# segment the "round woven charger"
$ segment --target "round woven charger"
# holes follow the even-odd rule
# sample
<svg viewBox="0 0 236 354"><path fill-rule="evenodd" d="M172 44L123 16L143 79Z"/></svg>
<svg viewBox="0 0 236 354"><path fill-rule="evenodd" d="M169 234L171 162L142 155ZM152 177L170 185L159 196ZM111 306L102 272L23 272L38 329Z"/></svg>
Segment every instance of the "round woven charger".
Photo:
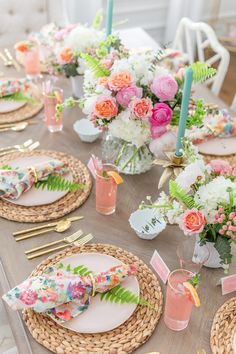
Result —
<svg viewBox="0 0 236 354"><path fill-rule="evenodd" d="M17 158L22 157L45 155L50 157L53 159L57 159L68 164L73 177L73 181L87 185L85 189L74 192L69 192L63 197L51 204L39 206L33 206L27 207L14 204L0 199L0 217L3 217L7 219L22 222L31 222L31 223L51 220L59 218L71 212L83 204L88 197L90 193L92 185L92 181L87 167L80 161L74 157L61 152L44 150L37 150L30 152L18 152L6 155L7 156L0 157L0 165L1 165Z"/></svg>
<svg viewBox="0 0 236 354"><path fill-rule="evenodd" d="M233 297L224 303L215 314L211 331L211 348L213 354L234 354L232 342L233 342L233 338L236 331L236 297Z"/></svg>
<svg viewBox="0 0 236 354"><path fill-rule="evenodd" d="M14 111L6 113L1 113L0 116L0 124L11 123L19 122L31 118L40 112L43 107L43 103L41 101L37 100L35 101L37 102L29 102L27 103L22 107Z"/></svg>
<svg viewBox="0 0 236 354"><path fill-rule="evenodd" d="M202 154L202 157L203 155L205 161L207 162L205 163L209 163L212 160L220 159L221 160L225 160L229 162L232 167L235 167L236 165L236 154L228 155L217 156L215 155L208 155Z"/></svg>
<svg viewBox="0 0 236 354"><path fill-rule="evenodd" d="M36 341L55 353L90 354L124 354L131 353L149 339L155 328L159 320L162 311L163 297L159 283L153 273L144 262L132 254L118 247L106 244L90 244L80 247L71 247L45 260L33 271L32 276L36 276L41 274L50 266L74 254L91 252L94 253L103 253L114 257L127 264L135 264L137 267L137 278L139 282L140 290L140 296L152 304L155 309L145 306L138 306L133 314L124 324L109 332L92 334L80 334L62 327L43 314L37 313L29 309L23 311L23 317L30 332Z"/></svg>

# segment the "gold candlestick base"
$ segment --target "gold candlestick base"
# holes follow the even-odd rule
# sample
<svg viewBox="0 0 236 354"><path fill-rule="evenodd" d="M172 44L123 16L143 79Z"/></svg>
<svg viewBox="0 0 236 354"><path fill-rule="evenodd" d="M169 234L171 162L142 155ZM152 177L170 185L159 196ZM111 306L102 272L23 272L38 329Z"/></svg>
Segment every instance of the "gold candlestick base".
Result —
<svg viewBox="0 0 236 354"><path fill-rule="evenodd" d="M186 165L183 156L178 156L174 154L176 153L170 152L165 152L167 159L165 160L158 159L153 162L155 164L164 167L164 170L160 178L158 185L158 189L162 188L163 186L166 182L168 180L172 177L177 177L185 167Z"/></svg>

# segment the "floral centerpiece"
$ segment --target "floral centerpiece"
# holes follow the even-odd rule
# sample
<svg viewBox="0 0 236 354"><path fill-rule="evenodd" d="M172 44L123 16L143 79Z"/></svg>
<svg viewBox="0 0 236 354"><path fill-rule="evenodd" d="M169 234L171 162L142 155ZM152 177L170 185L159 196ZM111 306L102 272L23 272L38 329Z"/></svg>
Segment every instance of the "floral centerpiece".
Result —
<svg viewBox="0 0 236 354"><path fill-rule="evenodd" d="M169 195L162 191L159 197L154 204L148 196L149 203L142 202L140 208L154 208L158 216L162 217L169 223L178 225L185 235L196 237L197 246L208 244L211 251L210 257L208 265L212 267L219 267L222 265L228 265L232 261L231 244L236 242L236 169L231 167L226 161L220 160L212 160L210 164L205 164L202 158L196 151L196 147L193 147L186 139L184 142L184 155L189 164L182 171L175 180L170 180L169 185Z"/></svg>
<svg viewBox="0 0 236 354"><path fill-rule="evenodd" d="M167 140L176 140L169 126L178 126L179 120L183 86L185 74L184 67L177 74L173 74L159 64L159 53L151 51L139 52L119 53L118 58L116 52L111 54L99 62L91 62L92 57L86 56L87 64L91 69L85 73L84 88L84 96L81 101L83 112L88 115L95 125L109 132L107 144L105 144L104 152L106 160L110 159L116 164L120 172L131 174L144 172L151 168L153 157L152 152L161 151ZM201 125L205 113L202 100L194 101L195 109L188 118L187 123L188 128L194 125ZM215 74L214 69L209 69L204 63L192 64L195 81L200 81Z"/></svg>

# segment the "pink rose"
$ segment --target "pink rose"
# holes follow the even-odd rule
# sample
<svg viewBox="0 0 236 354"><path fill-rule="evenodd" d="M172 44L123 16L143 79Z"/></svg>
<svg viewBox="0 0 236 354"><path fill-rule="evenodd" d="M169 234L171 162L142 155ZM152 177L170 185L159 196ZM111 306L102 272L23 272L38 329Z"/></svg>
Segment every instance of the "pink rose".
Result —
<svg viewBox="0 0 236 354"><path fill-rule="evenodd" d="M180 228L182 229L185 235L192 235L197 234L202 232L206 223L206 218L204 214L200 211L197 209L189 209L183 214L181 219L179 223Z"/></svg>
<svg viewBox="0 0 236 354"><path fill-rule="evenodd" d="M229 163L230 162L228 162L224 160L217 159L215 160L211 160L210 163L209 163L212 168L214 172L223 175L227 175L231 174L232 169Z"/></svg>
<svg viewBox="0 0 236 354"><path fill-rule="evenodd" d="M124 88L119 91L116 96L116 98L119 104L123 107L128 107L133 97L134 98L141 98L142 96L142 92L143 92L142 88L140 88L136 86L132 86L130 87Z"/></svg>
<svg viewBox="0 0 236 354"><path fill-rule="evenodd" d="M132 101L130 106L131 110L131 111L135 117L136 118L141 119L150 118L150 117L152 113L152 101L148 98L143 98L141 99L137 98L133 101Z"/></svg>
<svg viewBox="0 0 236 354"><path fill-rule="evenodd" d="M176 93L178 89L178 85L175 79L170 75L161 75L155 77L151 85L151 90L160 100L161 101L166 101L171 100L174 98Z"/></svg>
<svg viewBox="0 0 236 354"><path fill-rule="evenodd" d="M21 292L19 298L23 303L27 305L31 305L35 304L36 300L37 300L38 296L36 292L30 289L26 289L26 290Z"/></svg>
<svg viewBox="0 0 236 354"><path fill-rule="evenodd" d="M152 110L152 115L150 119L152 137L155 138L159 137L164 134L167 130L166 126L171 122L172 116L173 113L171 109L167 104L163 103L158 103L156 104L155 104Z"/></svg>

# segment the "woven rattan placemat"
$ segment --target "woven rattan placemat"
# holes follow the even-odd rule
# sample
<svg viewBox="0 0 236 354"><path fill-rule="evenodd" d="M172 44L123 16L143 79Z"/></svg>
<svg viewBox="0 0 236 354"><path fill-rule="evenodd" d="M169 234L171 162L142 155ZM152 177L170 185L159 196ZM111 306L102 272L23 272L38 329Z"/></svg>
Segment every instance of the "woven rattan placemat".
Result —
<svg viewBox="0 0 236 354"><path fill-rule="evenodd" d="M209 163L211 160L215 160L217 159L221 160L225 160L229 162L232 167L236 167L236 154L229 155L223 156L225 155L220 156L212 155L204 155L206 154L202 155L204 159L207 162L205 163Z"/></svg>
<svg viewBox="0 0 236 354"><path fill-rule="evenodd" d="M0 113L0 124L11 123L19 122L31 118L40 112L43 107L43 103L41 101L37 100L36 101L31 103L31 102L26 103L24 106L14 111L6 113Z"/></svg>
<svg viewBox="0 0 236 354"><path fill-rule="evenodd" d="M234 354L233 345L233 339L236 332L236 297L233 297L224 303L215 314L211 331L211 348L213 354Z"/></svg>
<svg viewBox="0 0 236 354"><path fill-rule="evenodd" d="M32 275L35 276L41 274L50 266L76 253L96 252L110 255L122 261L127 264L135 264L137 267L137 278L139 282L140 290L140 296L152 304L156 309L145 306L138 306L132 316L123 324L117 328L109 332L92 334L80 334L67 329L54 322L48 317L30 310L24 310L23 317L30 332L36 341L55 353L90 354L124 354L131 353L149 339L153 332L159 320L162 311L163 297L159 283L155 276L145 263L133 254L115 246L104 244L89 244L79 248L77 247L71 247L45 260L33 271Z"/></svg>
<svg viewBox="0 0 236 354"><path fill-rule="evenodd" d="M53 203L47 205L27 207L13 204L4 200L0 200L0 217L3 217L7 219L22 222L39 222L51 220L59 218L71 212L83 204L89 196L92 185L92 180L89 172L86 166L81 161L74 157L67 154L55 151L41 150L36 150L31 152L18 152L6 155L7 156L0 157L0 165L20 157L33 156L37 156L41 155L48 156L53 159L57 159L68 164L73 176L74 182L78 182L86 185L85 189L74 192L68 192L65 196Z"/></svg>

